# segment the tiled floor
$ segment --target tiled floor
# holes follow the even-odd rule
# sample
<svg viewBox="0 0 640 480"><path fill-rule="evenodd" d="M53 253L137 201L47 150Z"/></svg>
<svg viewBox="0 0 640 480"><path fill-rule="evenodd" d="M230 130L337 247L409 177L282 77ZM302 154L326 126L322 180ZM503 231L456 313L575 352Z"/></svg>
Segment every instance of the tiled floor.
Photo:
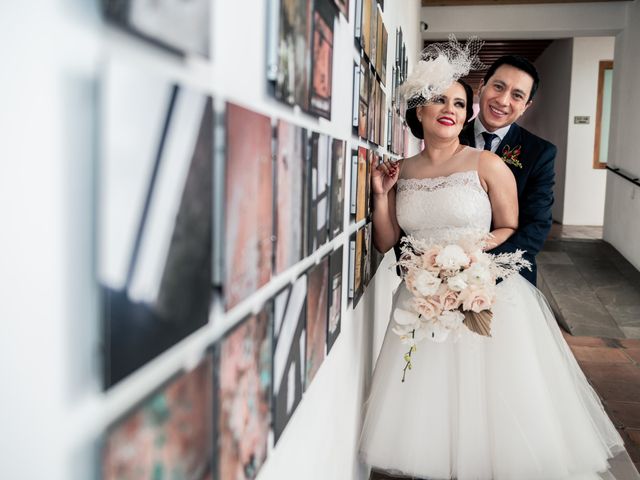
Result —
<svg viewBox="0 0 640 480"><path fill-rule="evenodd" d="M548 299L559 323L572 334L576 335L615 338L640 338L640 272L609 244L603 240L581 239L547 240L542 252L537 256L538 270L538 286Z"/></svg>
<svg viewBox="0 0 640 480"><path fill-rule="evenodd" d="M594 337L578 337L565 334L565 338L588 379L602 400L606 410L624 440L631 459L635 462L636 468L640 469L640 340L634 339L610 339Z"/></svg>

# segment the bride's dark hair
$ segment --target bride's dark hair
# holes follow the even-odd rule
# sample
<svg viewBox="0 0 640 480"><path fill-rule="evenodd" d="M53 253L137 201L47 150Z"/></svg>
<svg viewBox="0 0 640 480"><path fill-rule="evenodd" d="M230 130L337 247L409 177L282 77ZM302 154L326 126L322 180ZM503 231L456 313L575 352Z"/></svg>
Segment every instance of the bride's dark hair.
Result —
<svg viewBox="0 0 640 480"><path fill-rule="evenodd" d="M418 121L416 108L410 108L406 110L405 117L407 123L412 133L416 138L423 139L424 137L422 125L420 121ZM458 79L457 82L463 86L466 94L466 100L465 104L466 108L465 124L473 114L473 92L470 86L462 80Z"/></svg>

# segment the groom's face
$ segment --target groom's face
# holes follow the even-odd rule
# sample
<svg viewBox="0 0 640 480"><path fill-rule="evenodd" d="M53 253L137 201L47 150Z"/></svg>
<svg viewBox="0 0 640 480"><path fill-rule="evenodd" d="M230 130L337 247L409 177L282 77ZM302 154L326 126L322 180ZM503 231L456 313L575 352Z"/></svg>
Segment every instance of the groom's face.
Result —
<svg viewBox="0 0 640 480"><path fill-rule="evenodd" d="M488 80L486 84L482 83L479 92L479 104L480 108L479 117L486 129L491 132L511 124L517 120L531 104L529 99L533 83L533 78L525 72L515 67L506 64L500 66Z"/></svg>

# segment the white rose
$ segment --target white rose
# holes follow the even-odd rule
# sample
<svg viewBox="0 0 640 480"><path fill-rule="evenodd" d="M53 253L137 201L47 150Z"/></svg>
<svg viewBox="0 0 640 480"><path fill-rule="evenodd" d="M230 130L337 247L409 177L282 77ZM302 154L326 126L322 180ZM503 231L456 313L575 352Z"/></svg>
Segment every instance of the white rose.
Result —
<svg viewBox="0 0 640 480"><path fill-rule="evenodd" d="M436 260L437 265L446 270L458 270L469 265L470 260L463 249L459 246L454 244L452 245L448 245L442 249L442 251L437 255Z"/></svg>
<svg viewBox="0 0 640 480"><path fill-rule="evenodd" d="M436 293L442 281L439 277L431 272L424 270L420 270L415 273L413 286L416 291L421 295L426 297L432 295Z"/></svg>
<svg viewBox="0 0 640 480"><path fill-rule="evenodd" d="M461 272L451 277L447 280L447 284L450 289L454 291L459 292L465 289L468 285L465 272Z"/></svg>
<svg viewBox="0 0 640 480"><path fill-rule="evenodd" d="M488 264L478 263L473 263L471 267L466 270L466 274L468 282L473 285L485 285L491 282L492 279L490 270Z"/></svg>
<svg viewBox="0 0 640 480"><path fill-rule="evenodd" d="M438 319L443 326L451 330L456 330L462 326L465 316L459 310L443 311Z"/></svg>

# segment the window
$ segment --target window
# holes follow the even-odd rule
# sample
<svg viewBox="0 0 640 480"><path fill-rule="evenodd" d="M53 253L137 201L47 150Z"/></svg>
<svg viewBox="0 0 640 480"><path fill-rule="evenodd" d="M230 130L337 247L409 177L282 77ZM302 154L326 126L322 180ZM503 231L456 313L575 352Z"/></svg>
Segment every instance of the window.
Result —
<svg viewBox="0 0 640 480"><path fill-rule="evenodd" d="M606 168L608 158L609 136L610 128L611 106L612 77L613 73L613 61L609 60L604 60L599 62L599 70L595 136L595 140L593 168L598 169L602 169Z"/></svg>

